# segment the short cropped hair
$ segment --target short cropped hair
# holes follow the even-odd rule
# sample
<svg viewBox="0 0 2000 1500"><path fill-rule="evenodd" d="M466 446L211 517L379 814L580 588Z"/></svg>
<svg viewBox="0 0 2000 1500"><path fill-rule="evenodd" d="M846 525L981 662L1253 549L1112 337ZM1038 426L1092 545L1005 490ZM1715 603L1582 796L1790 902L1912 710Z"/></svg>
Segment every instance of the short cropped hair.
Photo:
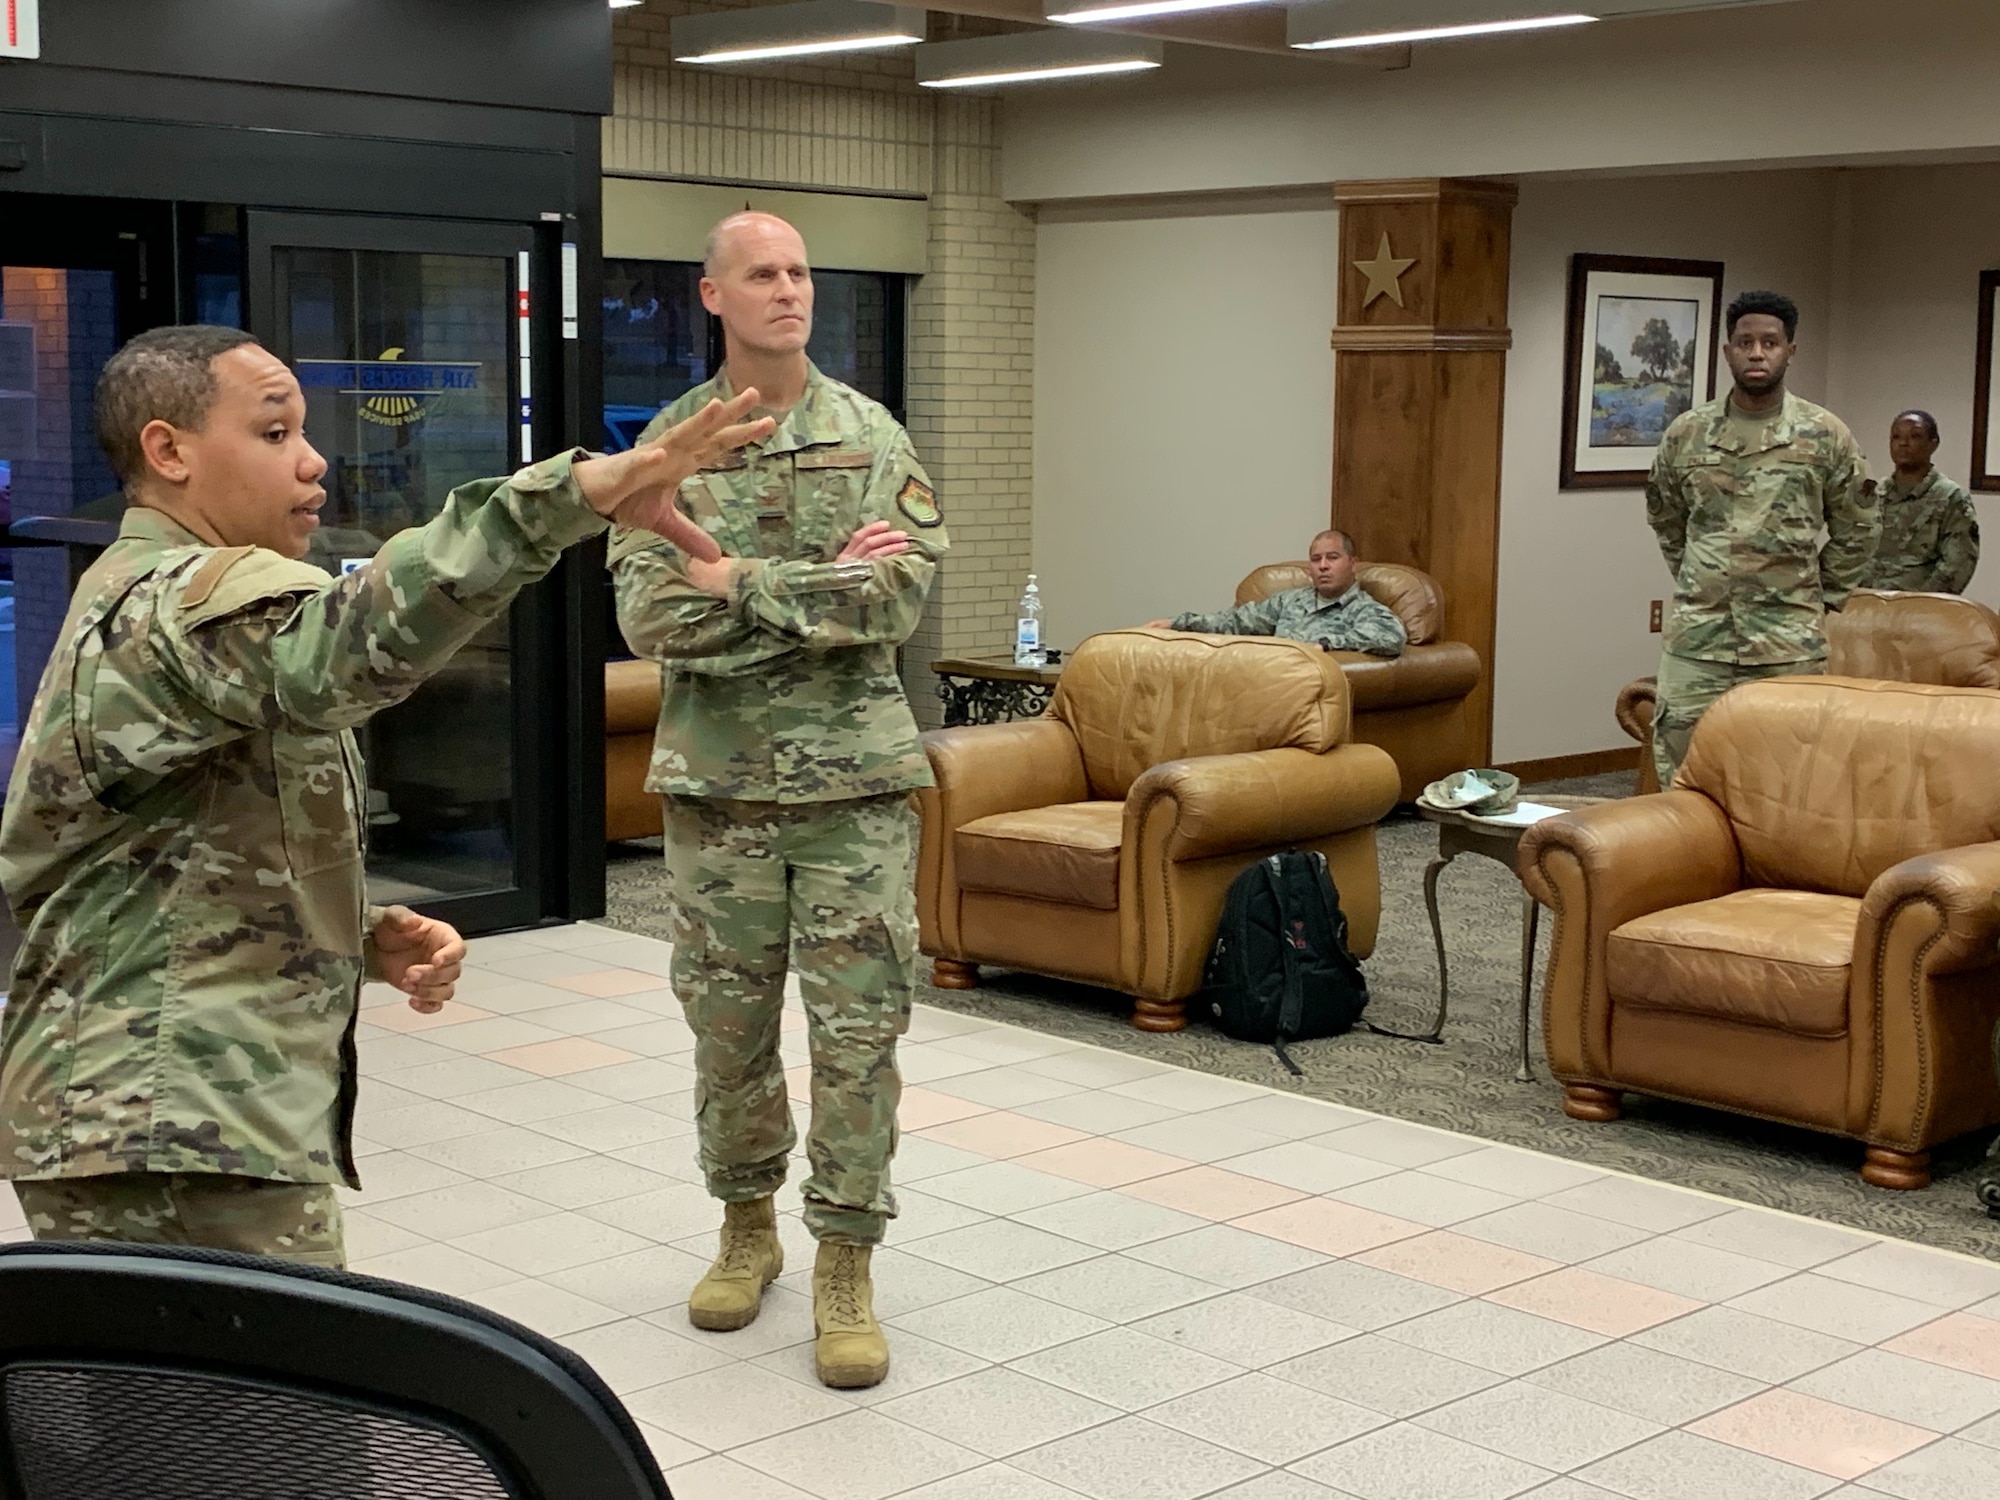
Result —
<svg viewBox="0 0 2000 1500"><path fill-rule="evenodd" d="M1350 556L1356 555L1356 547L1350 534L1338 528L1328 528L1314 535L1310 540L1308 550L1323 538L1331 537L1338 539L1344 552Z"/></svg>
<svg viewBox="0 0 2000 1500"><path fill-rule="evenodd" d="M705 240L703 259L703 275L709 277L714 277L721 263L727 229L737 224L750 211L748 203L741 213L732 213L712 226Z"/></svg>
<svg viewBox="0 0 2000 1500"><path fill-rule="evenodd" d="M1738 322L1746 315L1767 315L1777 317L1783 325L1788 340L1795 338L1799 317L1798 307L1790 298L1772 291L1749 291L1740 295L1729 305L1726 315L1726 332L1732 337Z"/></svg>
<svg viewBox="0 0 2000 1500"><path fill-rule="evenodd" d="M157 328L131 339L108 360L95 387L95 416L98 439L119 482L129 494L147 471L139 434L156 419L188 432L203 430L218 389L211 361L232 349L260 342L250 334L238 329L196 324Z"/></svg>
<svg viewBox="0 0 2000 1500"><path fill-rule="evenodd" d="M789 222L774 214L753 209L747 201L744 209L727 215L712 227L705 240L703 263L703 276L714 278L722 264L728 239L731 231L747 222L760 219L773 220L797 231Z"/></svg>
<svg viewBox="0 0 2000 1500"><path fill-rule="evenodd" d="M1932 414L1922 409L1909 409L1898 414L1892 422L1892 426L1903 421L1913 421L1922 425L1928 438L1934 442L1940 441L1940 434L1937 422Z"/></svg>

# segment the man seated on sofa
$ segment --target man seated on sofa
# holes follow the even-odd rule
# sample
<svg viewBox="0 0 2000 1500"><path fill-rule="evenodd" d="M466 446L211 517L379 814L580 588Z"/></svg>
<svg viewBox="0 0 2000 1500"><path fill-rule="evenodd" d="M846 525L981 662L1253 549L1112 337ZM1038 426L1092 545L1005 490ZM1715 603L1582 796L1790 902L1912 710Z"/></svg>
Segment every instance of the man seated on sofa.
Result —
<svg viewBox="0 0 2000 1500"><path fill-rule="evenodd" d="M1312 538L1307 565L1313 586L1290 590L1213 614L1188 613L1147 622L1148 627L1203 633L1282 637L1337 650L1352 650L1385 657L1399 657L1406 643L1406 632L1399 618L1357 584L1353 541L1343 530L1329 529Z"/></svg>

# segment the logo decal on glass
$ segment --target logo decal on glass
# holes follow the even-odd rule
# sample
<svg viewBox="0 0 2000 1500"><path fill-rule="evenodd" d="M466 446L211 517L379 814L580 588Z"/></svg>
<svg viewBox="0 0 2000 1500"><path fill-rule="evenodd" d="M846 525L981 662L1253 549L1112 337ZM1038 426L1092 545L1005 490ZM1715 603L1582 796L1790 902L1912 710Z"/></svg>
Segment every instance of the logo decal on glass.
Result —
<svg viewBox="0 0 2000 1500"><path fill-rule="evenodd" d="M357 361L303 359L296 362L296 373L303 389L330 389L359 401L358 414L366 420L391 427L411 426L429 416L455 392L479 389L480 362L404 362L401 346L391 346L375 360Z"/></svg>

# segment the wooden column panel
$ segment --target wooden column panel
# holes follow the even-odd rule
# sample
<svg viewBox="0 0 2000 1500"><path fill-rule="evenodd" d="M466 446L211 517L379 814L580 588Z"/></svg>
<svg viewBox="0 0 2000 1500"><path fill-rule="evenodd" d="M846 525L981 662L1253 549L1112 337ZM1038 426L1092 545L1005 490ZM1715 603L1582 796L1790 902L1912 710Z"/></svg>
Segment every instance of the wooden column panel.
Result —
<svg viewBox="0 0 2000 1500"><path fill-rule="evenodd" d="M1501 444L1506 352L1511 342L1507 311L1513 185L1473 180L1424 179L1341 184L1339 324L1331 337L1336 352L1332 522L1352 533L1363 559L1411 564L1435 576L1445 597L1445 637L1471 643L1485 666L1485 679L1472 700L1481 764L1490 759Z"/></svg>

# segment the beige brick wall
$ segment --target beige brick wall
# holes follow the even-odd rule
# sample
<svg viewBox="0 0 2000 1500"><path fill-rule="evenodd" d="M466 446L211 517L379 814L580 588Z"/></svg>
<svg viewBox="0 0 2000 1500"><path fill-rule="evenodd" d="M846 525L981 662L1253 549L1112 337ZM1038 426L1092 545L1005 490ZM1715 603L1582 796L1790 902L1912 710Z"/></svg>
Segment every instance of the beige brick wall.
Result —
<svg viewBox="0 0 2000 1500"><path fill-rule="evenodd" d="M905 649L905 681L921 724L935 725L939 707L930 663L941 655L1004 652L1011 642L1013 609L1031 565L1034 222L999 198L999 112L994 100L932 93L914 85L908 51L855 56L827 64L714 69L673 65L667 36L672 15L728 8L685 0L650 0L646 7L618 11L614 35L614 114L604 123L604 163L608 173L926 197L929 211L928 270L913 289L909 321L907 416L912 439L937 487L954 542L922 624ZM1009 29L1002 24L939 17L931 22L961 35Z"/></svg>

